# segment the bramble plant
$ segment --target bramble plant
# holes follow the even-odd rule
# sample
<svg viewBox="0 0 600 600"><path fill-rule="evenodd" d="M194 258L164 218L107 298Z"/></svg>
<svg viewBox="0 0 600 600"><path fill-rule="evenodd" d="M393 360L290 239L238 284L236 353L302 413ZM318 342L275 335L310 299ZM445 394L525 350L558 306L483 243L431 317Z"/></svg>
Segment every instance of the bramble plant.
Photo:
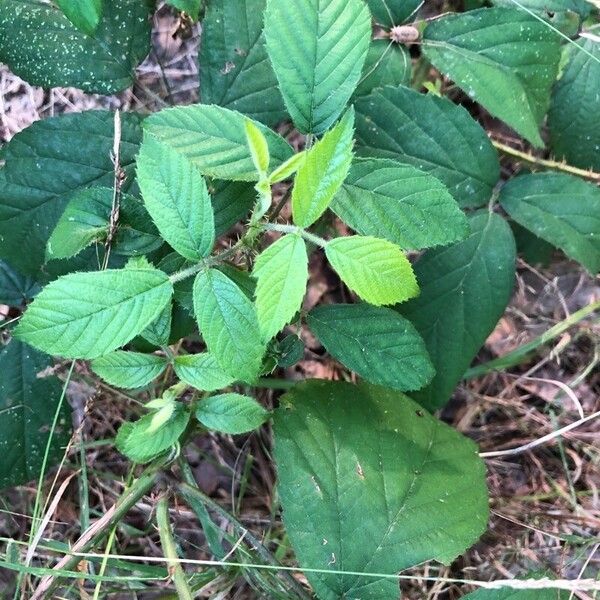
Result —
<svg viewBox="0 0 600 600"><path fill-rule="evenodd" d="M146 493L158 475L178 459L182 478L176 492L198 515L217 558L221 539L185 466L182 449L199 430L245 435L271 419L283 521L295 556L317 598L385 599L398 597L397 573L431 559L448 565L485 533L489 514L484 464L475 444L437 418L505 310L513 290L517 249L512 228L518 227L520 249L552 245L596 275L600 265L600 124L600 49L596 7L583 0L467 2L471 10L420 19L421 0L210 0L201 15L201 0L171 0L189 21L203 18L200 58L202 104L166 108L150 115L94 111L57 116L32 124L4 146L0 181L0 303L14 307L16 317L5 322L6 344L0 355L0 409L1 487L17 486L39 477L60 455L69 438L69 412L51 356L71 360L68 381L85 359L96 376L114 388L160 390L139 419L120 426L115 447L135 464L151 463L129 489L124 505ZM34 85L79 87L87 92L114 93L132 84L134 68L148 52L152 3L133 0L38 1L0 0L0 60ZM348 381L282 382L269 376L303 358L303 332L309 330L347 371ZM441 94L443 76L454 82L452 98L478 104L538 150L547 147L557 160L515 150L490 138L465 107ZM347 290L350 301L303 310L312 253L321 253ZM164 500L157 511L163 549L180 598L191 598L197 589L178 564ZM54 577L40 580L34 598L53 593L62 572L74 571L81 558L67 553ZM532 171L501 179L498 150L526 162ZM255 388L289 387L272 411L253 398ZM308 597L309 590L287 575L279 581L288 597ZM273 126L289 121L302 137L299 152ZM89 535L76 550L89 552L103 537ZM501 598L496 592L477 592L472 598Z"/></svg>

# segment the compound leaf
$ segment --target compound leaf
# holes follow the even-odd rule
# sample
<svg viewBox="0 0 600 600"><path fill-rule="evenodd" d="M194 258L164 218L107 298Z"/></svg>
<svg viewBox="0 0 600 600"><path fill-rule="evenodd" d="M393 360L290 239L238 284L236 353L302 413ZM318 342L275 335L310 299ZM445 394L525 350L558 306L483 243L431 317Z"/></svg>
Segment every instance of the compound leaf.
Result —
<svg viewBox="0 0 600 600"><path fill-rule="evenodd" d="M274 455L278 472L278 490L283 510L283 521L301 567L334 572L305 573L319 599L359 598L369 600L398 597L398 584L395 578L362 577L356 573L392 574L433 559L447 564L477 540L486 529L488 510L485 468L474 443L447 425L421 410L419 406L401 393L366 384L354 385L336 382L312 381L297 386L283 397L281 407L274 413Z"/></svg>
<svg viewBox="0 0 600 600"><path fill-rule="evenodd" d="M253 304L239 287L226 275L214 268L199 273L195 280L193 292L194 308L200 331L205 341L209 351L226 374L238 380L252 382L260 371L265 348L261 342L261 338L257 315Z"/></svg>
<svg viewBox="0 0 600 600"><path fill-rule="evenodd" d="M16 330L16 334L20 339L49 354L72 358L97 358L124 345L156 319L172 296L173 288L166 274L154 268L128 268L84 273L71 273L52 282L41 291L24 314Z"/></svg>
<svg viewBox="0 0 600 600"><path fill-rule="evenodd" d="M251 431L261 426L270 417L270 412L265 409L257 402L253 398L235 393L230 393L209 397L204 399L198 404L195 415L198 420L209 429L231 434L239 434Z"/></svg>
<svg viewBox="0 0 600 600"><path fill-rule="evenodd" d="M514 8L495 7L469 11L463 14L444 16L430 23L424 33L423 50L428 59L442 72L450 77L471 97L482 105L493 115L501 119L536 146L543 147L543 142L539 133L539 127L549 106L551 89L557 75L560 56L560 37L546 24L524 11Z"/></svg>
<svg viewBox="0 0 600 600"><path fill-rule="evenodd" d="M430 173L444 183L461 207L477 207L487 203L499 178L500 168L497 154L486 133L464 108L444 98L421 94L409 88L388 86L356 101L356 131L358 143L357 152L360 156L391 158L414 166Z"/></svg>
<svg viewBox="0 0 600 600"><path fill-rule="evenodd" d="M421 287L421 296L399 307L400 312L412 322L423 338L436 371L435 377L427 388L410 394L413 398L431 411L444 406L466 370L502 315L510 299L515 279L515 243L510 228L504 219L498 215L486 212L477 214L470 219L471 233L465 240L446 247L427 251L415 265L415 272Z"/></svg>
<svg viewBox="0 0 600 600"><path fill-rule="evenodd" d="M256 181L258 178L247 142L245 125L247 117L238 112L213 105L194 105L166 109L154 114L145 120L144 127L146 131L190 160L203 175L227 180L248 181ZM283 138L257 121L255 124L267 139L273 168L280 165L292 156L293 150Z"/></svg>
<svg viewBox="0 0 600 600"><path fill-rule="evenodd" d="M373 306L366 304L341 304L319 306L311 311L307 318L308 325L329 353L347 367L369 382L402 391L421 389L431 380L435 372L430 360L423 340L412 324L390 308Z"/></svg>
<svg viewBox="0 0 600 600"><path fill-rule="evenodd" d="M167 362L164 357L136 352L116 351L91 361L91 367L94 373L110 384L121 388L132 389L146 386L163 372L167 366Z"/></svg>
<svg viewBox="0 0 600 600"><path fill-rule="evenodd" d="M233 383L234 379L223 371L212 354L205 352L203 353L177 356L174 361L174 370L179 379L189 385L199 390L212 392L223 388Z"/></svg>
<svg viewBox="0 0 600 600"><path fill-rule="evenodd" d="M330 131L305 154L305 158L296 174L292 195L292 209L294 222L301 227L307 227L314 223L326 210L348 173L352 159L353 136L354 130L354 110L350 109L335 127Z"/></svg>
<svg viewBox="0 0 600 600"><path fill-rule="evenodd" d="M600 271L600 190L595 186L571 175L559 173L541 173L521 176L511 180L501 189L500 200L503 207L515 221L532 232L540 238L561 249L570 257L579 262L594 276Z"/></svg>
<svg viewBox="0 0 600 600"><path fill-rule="evenodd" d="M256 292L256 311L263 340L268 341L278 333L285 325L289 323L301 306L306 289L308 277L308 259L305 241L298 235L290 234L282 237L270 246L258 256L254 267L253 274L257 281Z"/></svg>
<svg viewBox="0 0 600 600"><path fill-rule="evenodd" d="M371 34L371 24L369 12L362 0L311 0L301 3L278 0L268 0L265 16L265 31L267 48L285 103L295 125L304 133L323 134L340 115L358 83L369 46Z"/></svg>
<svg viewBox="0 0 600 600"><path fill-rule="evenodd" d="M389 241L367 236L351 236L337 238L327 243L325 250L328 260L346 285L364 300L374 305L386 305L400 303L419 294L419 288L410 263L399 247Z"/></svg>
<svg viewBox="0 0 600 600"><path fill-rule="evenodd" d="M203 177L190 160L167 145L161 143L151 136L145 136L137 161L138 182L145 205L154 222L166 241L179 253L189 260L196 261L205 257L211 252L215 239L214 215L208 189Z"/></svg>
<svg viewBox="0 0 600 600"><path fill-rule="evenodd" d="M434 177L411 166L385 159L360 159L353 163L349 174L334 200L331 208L345 223L360 234L384 238L406 249L418 249L447 244L465 237L469 231L467 219L443 184Z"/></svg>

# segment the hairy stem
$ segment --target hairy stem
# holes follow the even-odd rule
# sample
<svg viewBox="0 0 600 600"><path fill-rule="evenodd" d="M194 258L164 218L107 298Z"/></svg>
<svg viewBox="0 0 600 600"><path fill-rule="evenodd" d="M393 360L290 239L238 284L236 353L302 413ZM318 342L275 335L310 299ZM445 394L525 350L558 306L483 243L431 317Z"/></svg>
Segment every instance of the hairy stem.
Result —
<svg viewBox="0 0 600 600"><path fill-rule="evenodd" d="M283 233L287 233L298 234L306 240L322 248L326 246L327 242L326 240L311 233L295 225L288 225L267 223L263 225L263 229L269 231L275 231Z"/></svg>

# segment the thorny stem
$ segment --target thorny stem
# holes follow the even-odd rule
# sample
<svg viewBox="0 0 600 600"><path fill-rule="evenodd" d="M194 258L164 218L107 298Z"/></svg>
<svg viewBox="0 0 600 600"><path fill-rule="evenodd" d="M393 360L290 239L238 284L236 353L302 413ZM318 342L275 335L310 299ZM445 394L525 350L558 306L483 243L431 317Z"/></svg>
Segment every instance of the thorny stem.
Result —
<svg viewBox="0 0 600 600"><path fill-rule="evenodd" d="M570 165L563 161L558 161L537 157L529 153L523 152L513 148L496 140L491 139L493 146L505 154L523 162L541 167L559 171L574 175L600 183L600 173L575 167Z"/></svg>
<svg viewBox="0 0 600 600"><path fill-rule="evenodd" d="M308 241L322 248L326 246L327 242L325 239L310 233L300 227L293 225L288 225L267 223L263 225L264 230L275 231L283 233L290 233L299 235Z"/></svg>

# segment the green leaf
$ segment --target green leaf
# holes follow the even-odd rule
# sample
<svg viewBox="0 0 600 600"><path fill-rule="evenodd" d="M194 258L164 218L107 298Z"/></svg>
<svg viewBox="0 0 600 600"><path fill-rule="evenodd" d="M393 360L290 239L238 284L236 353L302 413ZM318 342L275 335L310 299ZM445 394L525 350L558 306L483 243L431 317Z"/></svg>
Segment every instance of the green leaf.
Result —
<svg viewBox="0 0 600 600"><path fill-rule="evenodd" d="M385 159L362 159L354 162L349 175L336 196L332 206L333 211L348 225L360 234L384 238L406 249L418 249L447 244L465 237L469 232L467 219L443 184L434 177L411 166Z"/></svg>
<svg viewBox="0 0 600 600"><path fill-rule="evenodd" d="M568 46L568 62L560 78L554 86L552 100L548 118L550 133L550 147L557 157L566 159L568 163L586 169L600 170L600 120L591 116L600 114L600 43L591 39L580 38L577 42L581 49L572 45ZM600 28L590 30L598 35Z"/></svg>
<svg viewBox="0 0 600 600"><path fill-rule="evenodd" d="M251 120L247 119L245 123L245 126L247 141L255 168L261 177L261 178L265 177L269 167L270 158L268 144L262 132Z"/></svg>
<svg viewBox="0 0 600 600"><path fill-rule="evenodd" d="M218 364L215 358L212 354L204 352L204 353L176 356L174 363L174 370L179 379L189 385L199 390L211 392L221 389L230 385L234 380L231 376L226 374Z"/></svg>
<svg viewBox="0 0 600 600"><path fill-rule="evenodd" d="M288 368L299 362L304 356L305 347L301 338L294 334L290 334L277 343L276 347L277 357L277 366L284 368Z"/></svg>
<svg viewBox="0 0 600 600"><path fill-rule="evenodd" d="M521 590L510 588L501 588L499 589L480 589L463 597L466 600L568 600L570 596L569 592L552 588L540 589Z"/></svg>
<svg viewBox="0 0 600 600"><path fill-rule="evenodd" d="M94 373L111 385L122 388L131 389L144 387L151 382L165 370L168 362L162 357L150 354L122 351L116 351L91 361L91 367Z"/></svg>
<svg viewBox="0 0 600 600"><path fill-rule="evenodd" d="M362 0L310 0L301 4L279 0L268 0L265 16L265 32L268 52L286 105L295 125L304 133L322 134L333 124L343 111L359 80L368 50L371 36L371 22L369 12Z"/></svg>
<svg viewBox="0 0 600 600"><path fill-rule="evenodd" d="M112 252L117 255L130 256L137 256L150 253L160 248L164 242L155 226L142 201L130 195L122 193L120 198L119 217L118 225L112 247Z"/></svg>
<svg viewBox="0 0 600 600"><path fill-rule="evenodd" d="M0 62L6 63L14 73L33 85L45 87L77 87L89 93L112 94L130 86L134 80L134 69L149 52L151 23L149 17L149 3L139 0L104 0L105 5L102 18L91 36L77 29L59 9L38 0L0 0ZM63 4L73 5L71 15L79 8L83 0L63 0Z"/></svg>
<svg viewBox="0 0 600 600"><path fill-rule="evenodd" d="M76 3L71 0L55 0L58 6L72 23L82 32L91 36L94 32L99 24L103 8L103 0L78 0Z"/></svg>
<svg viewBox="0 0 600 600"><path fill-rule="evenodd" d="M54 363L51 358L14 339L0 350L0 413L3 417L0 421L0 449L2 453L0 464L0 489L26 483L40 476L49 433L61 396L62 384L57 377L41 374ZM47 468L60 461L70 437L70 416L67 402L65 401L60 412L57 428L54 432L48 457Z"/></svg>
<svg viewBox="0 0 600 600"><path fill-rule="evenodd" d="M515 279L515 243L510 228L503 218L493 213L481 212L470 218L471 234L465 240L447 247L427 251L415 265L415 272L421 287L421 296L398 308L400 312L412 322L423 338L436 371L433 381L426 389L410 394L413 398L431 411L445 405L468 367L502 315L510 299Z"/></svg>
<svg viewBox="0 0 600 600"><path fill-rule="evenodd" d="M215 269L210 269L198 274L194 283L194 308L200 331L209 350L225 373L238 380L252 382L260 371L265 348L261 341L259 326L255 309L252 303L239 287L223 273Z"/></svg>
<svg viewBox="0 0 600 600"><path fill-rule="evenodd" d="M157 347L169 345L172 323L172 314L173 310L171 302L168 302L156 319L151 322L140 334L141 337L152 345Z"/></svg>
<svg viewBox="0 0 600 600"><path fill-rule="evenodd" d="M253 275L257 279L256 296L256 310L263 341L270 340L289 323L301 306L306 290L308 278L308 259L305 241L298 235L290 234L282 237L270 246L259 255L254 266Z"/></svg>
<svg viewBox="0 0 600 600"><path fill-rule="evenodd" d="M209 185L209 191L212 197L214 216L216 237L219 237L231 229L231 227L246 217L252 208L256 199L256 192L253 185L245 182L237 182L215 181Z"/></svg>
<svg viewBox="0 0 600 600"><path fill-rule="evenodd" d="M500 200L503 207L515 221L549 243L561 249L570 257L579 262L594 276L600 271L600 191L596 186L571 175L560 173L542 173L521 176L511 180L501 189Z"/></svg>
<svg viewBox="0 0 600 600"><path fill-rule="evenodd" d="M272 184L283 181L293 176L306 160L306 151L302 151L295 154L276 169L272 171L268 179L269 183Z"/></svg>
<svg viewBox="0 0 600 600"><path fill-rule="evenodd" d="M410 54L405 47L393 43L388 40L372 40L364 66L360 81L354 93L355 98L366 95L375 89L390 85L410 85L412 65Z"/></svg>
<svg viewBox="0 0 600 600"><path fill-rule="evenodd" d="M539 133L539 127L549 106L551 89L557 75L560 56L560 37L546 24L518 8L498 8L480 9L457 15L444 16L430 23L424 32L423 49L426 57L442 72L452 79L471 97L478 102L493 115L501 119L538 148L544 145Z"/></svg>
<svg viewBox="0 0 600 600"><path fill-rule="evenodd" d="M261 426L270 417L270 412L265 409L252 398L234 393L229 393L210 397L204 399L198 404L195 415L198 420L209 429L231 434L239 434L251 431Z"/></svg>
<svg viewBox="0 0 600 600"><path fill-rule="evenodd" d="M211 0L202 23L202 31L199 63L203 102L207 104L217 104L224 107L240 111L250 117L268 125L274 125L285 118L287 114L278 86L276 78L267 55L263 31L263 21L265 0Z"/></svg>
<svg viewBox="0 0 600 600"><path fill-rule="evenodd" d="M167 109L151 115L144 122L145 130L190 160L203 175L227 180L254 181L258 179L246 138L245 126L246 118L240 113L217 106L194 105ZM292 156L293 150L285 140L276 133L259 123L255 123L267 139L273 167L278 166Z"/></svg>
<svg viewBox="0 0 600 600"><path fill-rule="evenodd" d="M419 288L410 263L399 247L388 241L366 236L337 237L326 244L325 253L332 266L346 285L364 300L374 305L387 305L402 302L419 294Z"/></svg>
<svg viewBox="0 0 600 600"><path fill-rule="evenodd" d="M357 151L359 155L396 159L430 173L444 183L461 207L477 207L487 203L500 176L498 156L485 131L476 123L465 109L444 98L421 94L409 88L388 86L356 101L356 129L358 144Z"/></svg>
<svg viewBox="0 0 600 600"><path fill-rule="evenodd" d="M7 262L0 260L0 304L7 305L13 307L21 307L29 300L35 296L40 290L40 286L33 278L23 275L11 267Z"/></svg>
<svg viewBox="0 0 600 600"><path fill-rule="evenodd" d="M420 7L424 4L424 0L366 0L370 10L376 22L382 25L390 27L394 25L400 25L411 19L415 20L415 16Z"/></svg>
<svg viewBox="0 0 600 600"><path fill-rule="evenodd" d="M475 541L486 529L488 510L485 468L474 443L447 425L421 410L419 406L401 393L365 384L355 386L347 383L312 381L298 386L283 397L281 406L274 414L274 455L278 472L278 490L283 510L283 521L301 567L336 571L330 574L307 571L306 575L317 596L323 600L354 598L375 600L398 597L398 581L392 577L360 576L355 573L377 573L390 575L432 559L448 564Z"/></svg>
<svg viewBox="0 0 600 600"><path fill-rule="evenodd" d="M97 358L124 345L139 333L157 317L172 296L173 288L166 274L154 268L128 268L119 270L85 273L73 273L57 279L44 288L25 312L16 330L16 334L20 339L49 354L72 358Z"/></svg>
<svg viewBox="0 0 600 600"><path fill-rule="evenodd" d="M308 151L297 172L292 193L292 209L294 223L301 227L310 227L326 210L348 173L352 159L353 136L354 130L354 111L351 107L346 113L339 123Z"/></svg>
<svg viewBox="0 0 600 600"><path fill-rule="evenodd" d="M147 462L168 449L176 443L186 428L191 414L181 404L177 404L169 419L157 428L154 420L156 413L146 415L134 423L125 423L120 427L115 441L117 449L131 460L140 463Z"/></svg>
<svg viewBox="0 0 600 600"><path fill-rule="evenodd" d="M199 16L200 10L202 6L202 0L167 0L167 4L168 4L186 13L195 21L197 21Z"/></svg>
<svg viewBox="0 0 600 600"><path fill-rule="evenodd" d="M161 143L151 136L145 136L137 161L138 182L145 205L154 222L164 238L176 251L186 258L197 261L210 254L215 240L214 218L211 201L206 184L202 176L191 161L167 145Z"/></svg>
<svg viewBox="0 0 600 600"><path fill-rule="evenodd" d="M430 360L423 340L412 324L390 308L373 306L366 304L336 304L320 306L313 309L307 317L309 327L330 354L348 368L369 382L402 391L415 390L421 388L430 382L435 372Z"/></svg>
<svg viewBox="0 0 600 600"><path fill-rule="evenodd" d="M78 114L70 114L38 121L15 136L4 148L5 167L0 170L0 254L24 273L34 273L44 263L47 241L73 193L93 185L113 185L114 167L110 159L113 142L113 113L101 111L89 111ZM127 176L132 174L134 161L141 138L140 118L131 112L121 115L122 126L121 165Z"/></svg>

